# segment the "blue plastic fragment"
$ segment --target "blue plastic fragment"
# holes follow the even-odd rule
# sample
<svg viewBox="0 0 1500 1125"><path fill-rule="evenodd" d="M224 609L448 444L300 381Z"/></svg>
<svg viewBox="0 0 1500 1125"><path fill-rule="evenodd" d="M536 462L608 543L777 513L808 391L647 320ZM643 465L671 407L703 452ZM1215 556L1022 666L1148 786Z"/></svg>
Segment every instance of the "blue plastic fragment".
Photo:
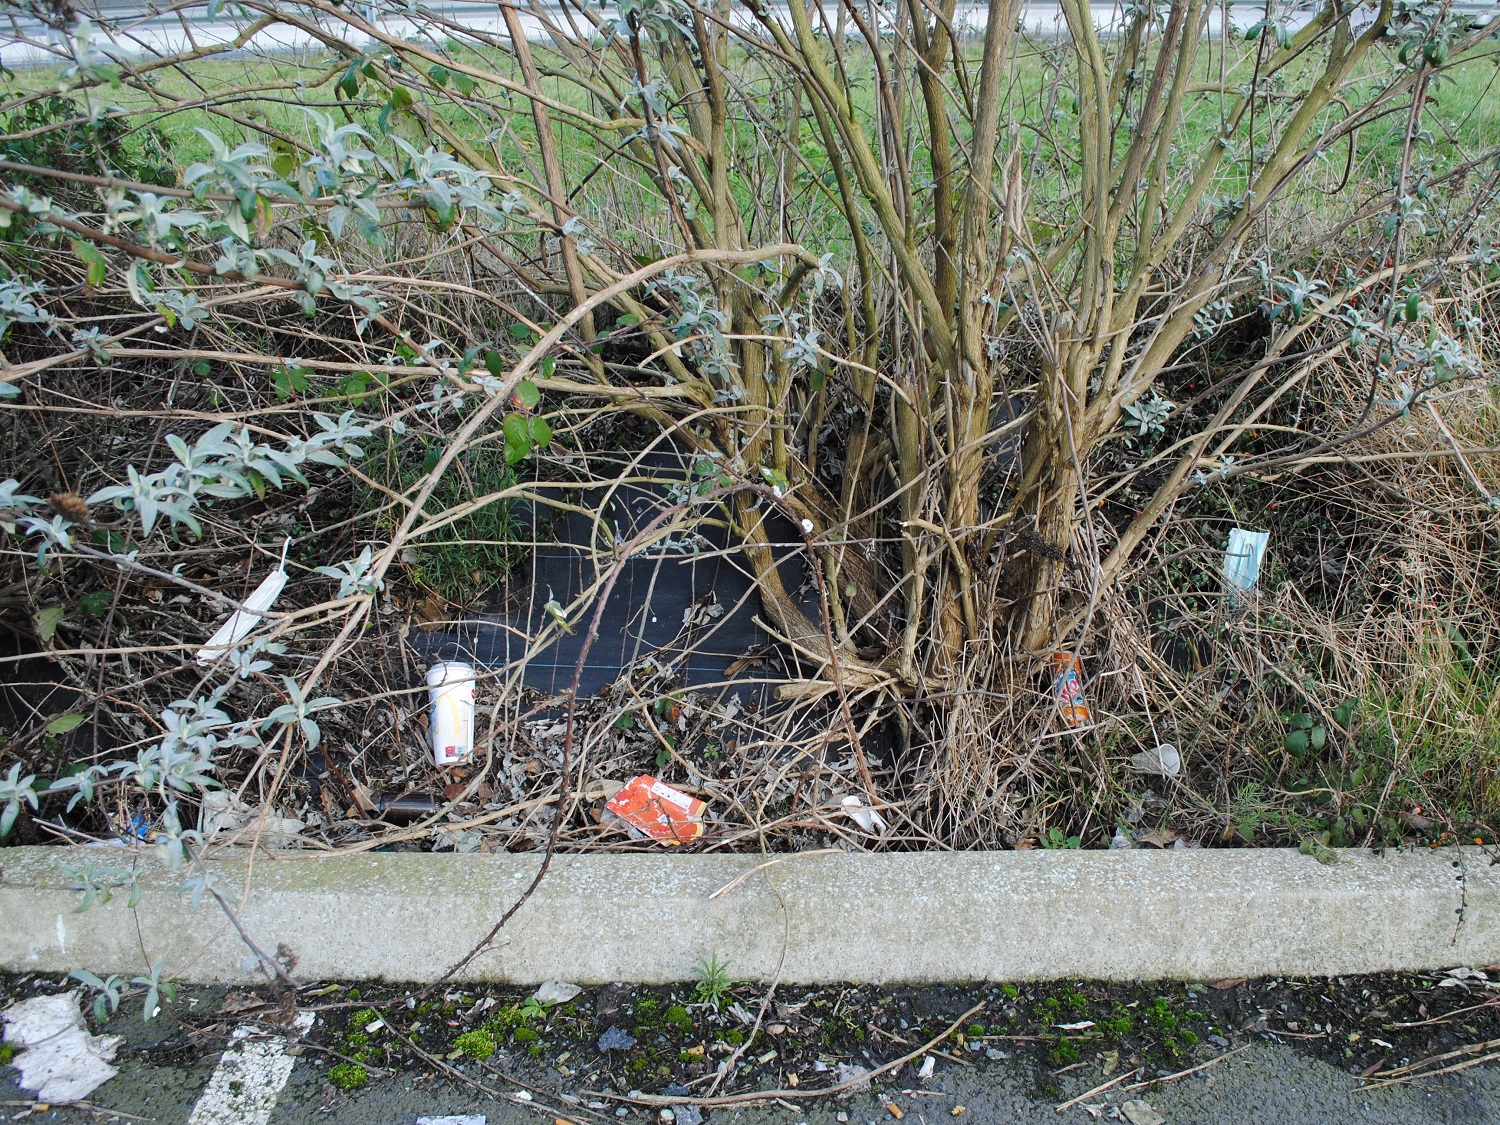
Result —
<svg viewBox="0 0 1500 1125"><path fill-rule="evenodd" d="M600 1037L598 1041L598 1047L601 1051L616 1050L628 1050L635 1045L636 1039L617 1025L611 1025Z"/></svg>

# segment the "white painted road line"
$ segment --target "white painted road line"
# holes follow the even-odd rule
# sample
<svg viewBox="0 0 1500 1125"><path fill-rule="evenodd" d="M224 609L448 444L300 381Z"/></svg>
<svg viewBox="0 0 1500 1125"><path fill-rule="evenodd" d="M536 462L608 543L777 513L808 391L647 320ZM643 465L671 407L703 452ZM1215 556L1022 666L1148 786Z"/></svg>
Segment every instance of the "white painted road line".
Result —
<svg viewBox="0 0 1500 1125"><path fill-rule="evenodd" d="M266 1125L280 1093L290 1076L295 1064L295 1057L287 1053L288 1039L279 1036L251 1041L249 1037L255 1029L247 1026L235 1029L233 1038L240 1042L224 1052L217 1067L193 1109L187 1125ZM298 1037L311 1027L315 1017L313 1012L300 1012L292 1025Z"/></svg>

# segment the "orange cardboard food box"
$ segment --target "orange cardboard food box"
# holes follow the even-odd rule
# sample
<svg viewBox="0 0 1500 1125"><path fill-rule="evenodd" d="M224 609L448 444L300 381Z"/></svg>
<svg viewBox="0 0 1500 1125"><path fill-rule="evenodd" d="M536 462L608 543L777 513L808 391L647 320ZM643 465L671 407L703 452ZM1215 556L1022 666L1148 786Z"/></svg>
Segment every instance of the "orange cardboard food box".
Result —
<svg viewBox="0 0 1500 1125"><path fill-rule="evenodd" d="M641 775L631 781L606 803L606 808L653 839L669 845L677 845L697 839L704 831L701 815L706 806L704 802L663 783L648 775Z"/></svg>

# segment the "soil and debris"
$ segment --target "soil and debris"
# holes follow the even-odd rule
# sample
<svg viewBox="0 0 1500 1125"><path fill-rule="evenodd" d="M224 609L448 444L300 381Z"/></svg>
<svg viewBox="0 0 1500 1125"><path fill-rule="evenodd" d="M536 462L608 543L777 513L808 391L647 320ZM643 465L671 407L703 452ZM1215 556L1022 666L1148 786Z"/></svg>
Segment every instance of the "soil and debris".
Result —
<svg viewBox="0 0 1500 1125"><path fill-rule="evenodd" d="M330 983L298 989L185 989L141 1035L128 1034L119 1065L187 1069L211 1067L236 1029L258 1024L273 1032L313 1013L314 1023L293 1053L318 1072L320 1097L329 1106L392 1081L409 1087L438 1082L508 1093L571 1121L660 1111L659 1096L675 1100L676 1121L722 1112L757 1092L811 1109L817 1090L838 1086L893 1104L957 1069L972 1079L999 1063L1033 1100L1119 1110L1119 1120L1147 1121L1153 1093L1188 1076L1211 1085L1212 1071L1257 1045L1281 1045L1342 1072L1371 1089L1452 1075L1493 1061L1500 1038L1500 969L1460 968L1445 973L1122 985L1075 981L972 986L775 988L728 982L721 972L697 984L672 988L617 985L583 989L553 981L540 988L449 987L433 992L376 983ZM51 978L11 977L0 979L6 1003L33 1002L76 984ZM127 1001L100 1031L140 1025L139 1012ZM93 1104L109 1104L107 1083Z"/></svg>

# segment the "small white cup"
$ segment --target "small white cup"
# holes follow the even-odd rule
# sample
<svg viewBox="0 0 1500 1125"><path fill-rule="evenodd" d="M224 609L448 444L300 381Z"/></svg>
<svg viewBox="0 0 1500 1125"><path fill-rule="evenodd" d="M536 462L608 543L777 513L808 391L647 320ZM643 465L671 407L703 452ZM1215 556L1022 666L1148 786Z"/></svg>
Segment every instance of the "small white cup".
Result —
<svg viewBox="0 0 1500 1125"><path fill-rule="evenodd" d="M1174 777L1180 773L1181 765L1181 757L1176 747L1168 742L1158 745L1154 750L1135 753L1131 759L1132 767L1136 772Z"/></svg>

